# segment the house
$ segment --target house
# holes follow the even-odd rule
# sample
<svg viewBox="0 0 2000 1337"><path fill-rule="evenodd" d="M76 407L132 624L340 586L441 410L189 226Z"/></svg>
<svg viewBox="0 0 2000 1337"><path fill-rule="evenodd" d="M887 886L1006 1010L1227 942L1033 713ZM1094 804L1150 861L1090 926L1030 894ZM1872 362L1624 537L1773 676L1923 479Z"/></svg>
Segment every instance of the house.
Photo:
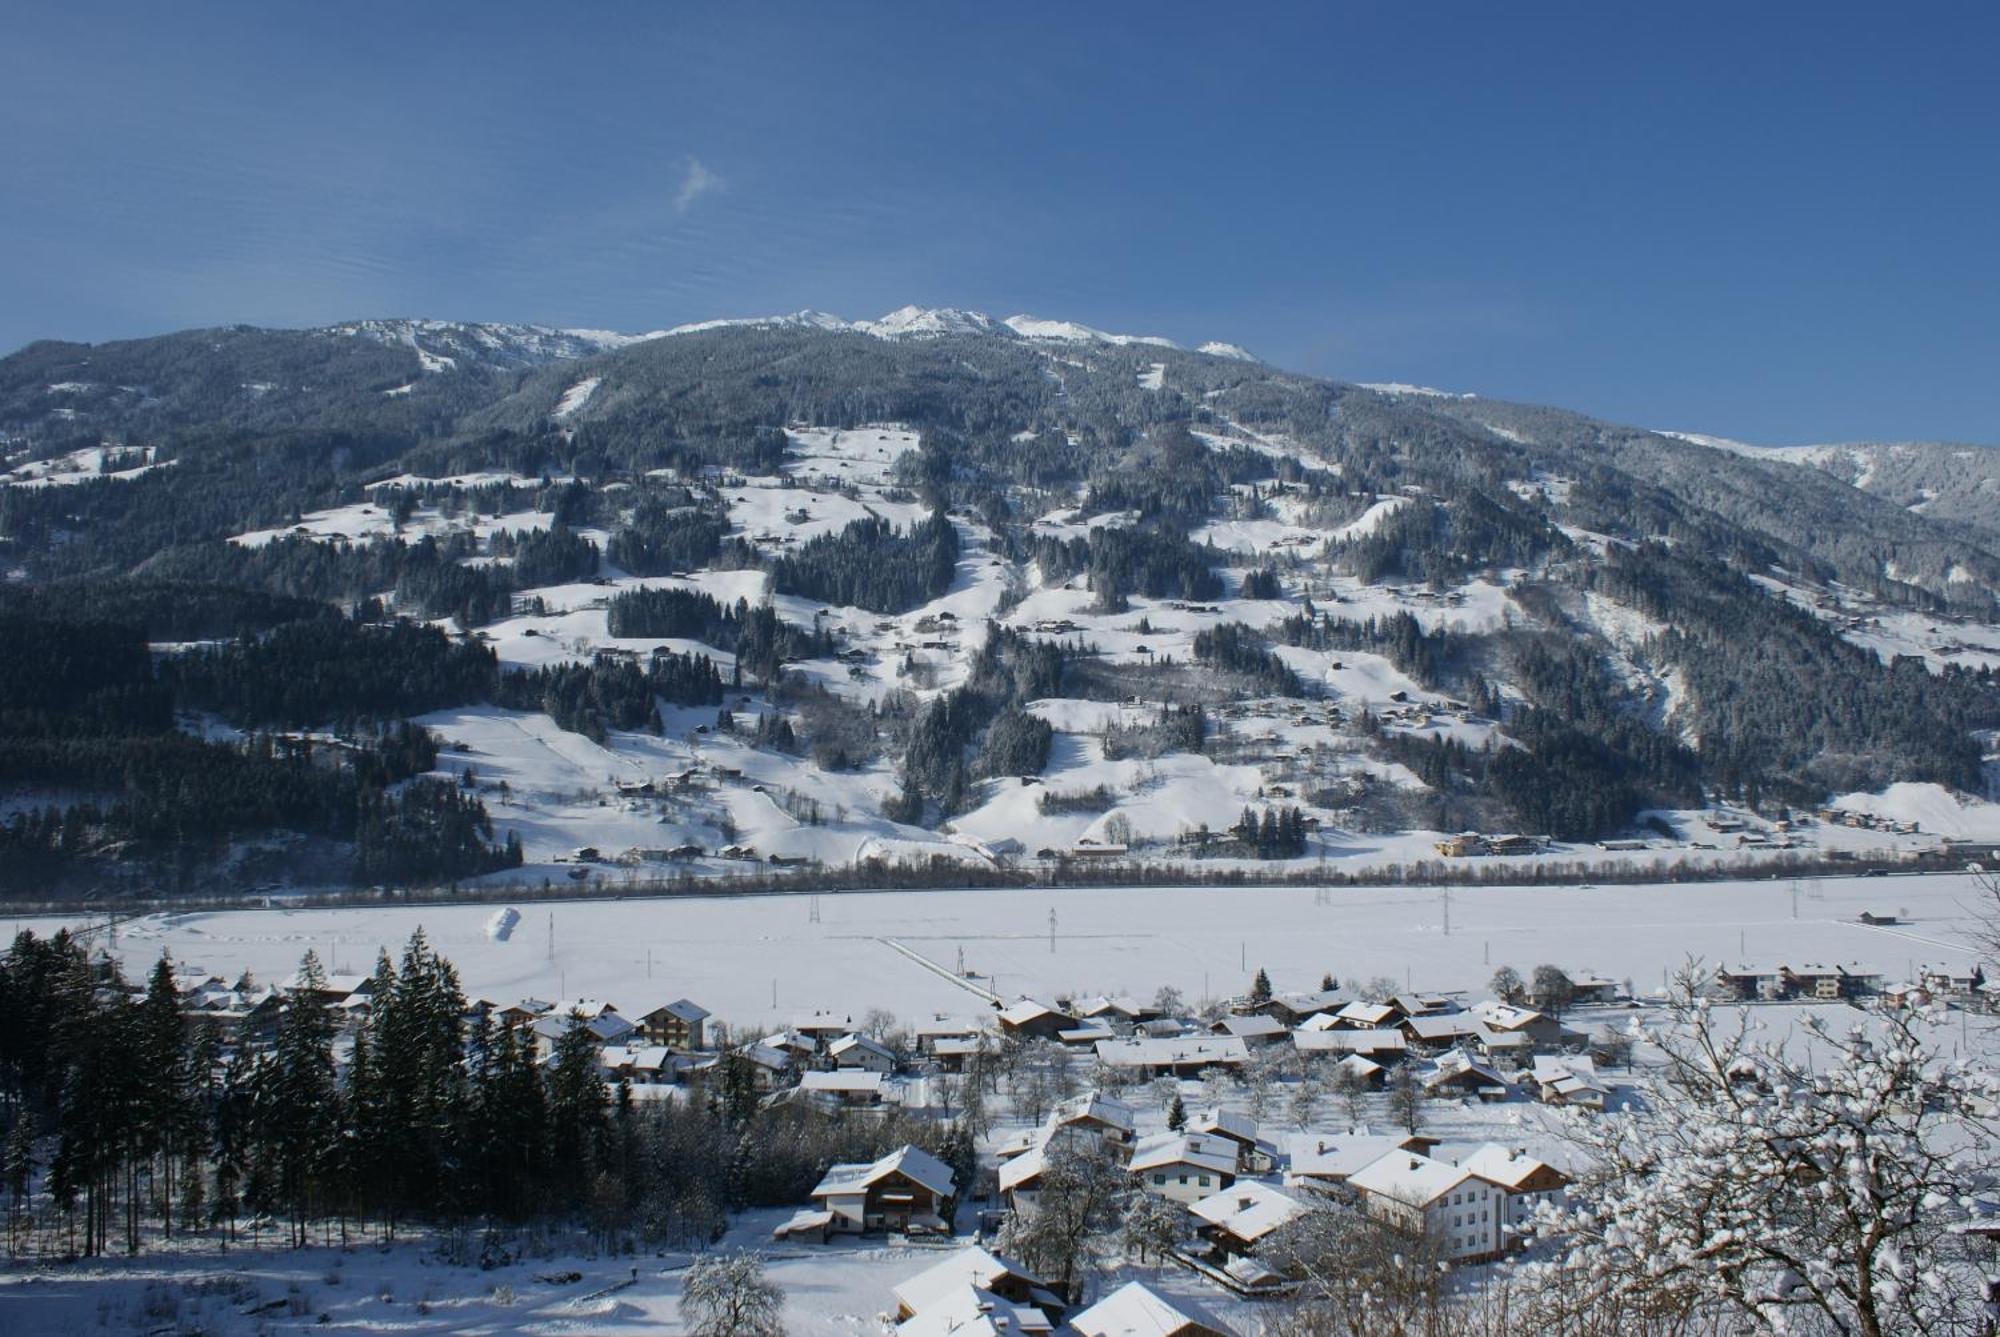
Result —
<svg viewBox="0 0 2000 1337"><path fill-rule="evenodd" d="M1524 1037L1531 1047L1537 1049L1553 1048L1563 1043L1561 1025L1554 1017L1535 1009L1494 1001L1485 1001L1474 1006L1470 1012L1478 1021L1482 1039L1493 1033Z"/></svg>
<svg viewBox="0 0 2000 1337"><path fill-rule="evenodd" d="M554 1010L555 1004L540 999L528 998L500 1009L494 1015L500 1025L511 1029L531 1023L537 1018Z"/></svg>
<svg viewBox="0 0 2000 1337"><path fill-rule="evenodd" d="M882 1230L950 1233L957 1186L950 1168L925 1151L907 1145L872 1163L835 1164L812 1191L815 1207L800 1212L774 1231L774 1238L817 1238L823 1242L830 1234L858 1234Z"/></svg>
<svg viewBox="0 0 2000 1337"><path fill-rule="evenodd" d="M1773 1000L1783 998L1789 988L1783 967L1741 964L1733 966L1718 964L1715 973L1715 992L1725 998L1740 1001Z"/></svg>
<svg viewBox="0 0 2000 1337"><path fill-rule="evenodd" d="M912 1032L917 1051L924 1055L933 1055L938 1042L946 1040L975 1040L983 1033L979 1024L962 1018L935 1016L931 1020L915 1024Z"/></svg>
<svg viewBox="0 0 2000 1337"><path fill-rule="evenodd" d="M791 1085L797 1062L789 1052L760 1043L754 1043L735 1051L746 1061L754 1090L764 1094Z"/></svg>
<svg viewBox="0 0 2000 1337"><path fill-rule="evenodd" d="M1099 1041L1117 1038L1117 1033L1110 1026L1102 1023L1087 1022L1074 1028L1060 1031L1056 1036L1056 1042L1067 1048L1074 1049L1093 1048Z"/></svg>
<svg viewBox="0 0 2000 1337"><path fill-rule="evenodd" d="M1258 1122L1247 1113L1214 1109L1200 1115L1189 1123L1187 1131L1232 1143L1236 1149L1238 1174L1260 1175L1270 1173L1276 1165L1277 1156L1270 1144L1260 1140Z"/></svg>
<svg viewBox="0 0 2000 1337"><path fill-rule="evenodd" d="M1453 1046L1479 1035L1482 1023L1477 1014L1466 1012L1407 1014L1400 1024L1400 1028L1412 1044L1432 1051Z"/></svg>
<svg viewBox="0 0 2000 1337"><path fill-rule="evenodd" d="M593 1016L586 1016L579 1012L543 1016L532 1023L527 1030L538 1055L545 1057L553 1054L556 1044L573 1028L583 1028L598 1046L621 1044L637 1034L637 1027L614 1011L604 1010Z"/></svg>
<svg viewBox="0 0 2000 1337"><path fill-rule="evenodd" d="M1051 1126L1095 1133L1102 1142L1121 1158L1130 1154L1135 1138L1136 1113L1131 1105L1100 1092L1073 1097L1059 1104L1048 1120Z"/></svg>
<svg viewBox="0 0 2000 1337"><path fill-rule="evenodd" d="M790 1029L812 1041L817 1047L822 1048L841 1036L852 1032L854 1028L852 1017L821 1011L816 1011L795 1016Z"/></svg>
<svg viewBox="0 0 2000 1337"><path fill-rule="evenodd" d="M826 1051L840 1070L862 1070L875 1073L886 1074L894 1072L897 1065L894 1052L870 1037L859 1034L849 1034L834 1041Z"/></svg>
<svg viewBox="0 0 2000 1337"><path fill-rule="evenodd" d="M1307 1203L1282 1188L1255 1181L1245 1181L1193 1203L1189 1211L1203 1223L1196 1229L1224 1256L1251 1256L1269 1234L1311 1209Z"/></svg>
<svg viewBox="0 0 2000 1337"><path fill-rule="evenodd" d="M1387 1070L1384 1066L1359 1054L1349 1054L1333 1063L1334 1081L1354 1083L1365 1089L1379 1090L1385 1085Z"/></svg>
<svg viewBox="0 0 2000 1337"><path fill-rule="evenodd" d="M1564 1173L1520 1150L1489 1142L1464 1161L1464 1168L1504 1191L1503 1234L1513 1234L1517 1240L1521 1228L1531 1223L1541 1205L1560 1206L1570 1179Z"/></svg>
<svg viewBox="0 0 2000 1337"><path fill-rule="evenodd" d="M682 998L651 1009L637 1017L638 1029L648 1042L684 1051L704 1049L703 1022L711 1016L709 1012L689 1000Z"/></svg>
<svg viewBox="0 0 2000 1337"><path fill-rule="evenodd" d="M1044 1337L1053 1332L1054 1324L1043 1310L1033 1305L1017 1305L989 1291L971 1286L959 1286L931 1302L923 1311L895 1325L896 1337Z"/></svg>
<svg viewBox="0 0 2000 1337"><path fill-rule="evenodd" d="M1160 1014L1157 1010L1125 995L1114 996L1098 996L1081 1000L1074 1006L1073 1011L1081 1020L1096 1021L1115 1026L1132 1025L1157 1018Z"/></svg>
<svg viewBox="0 0 2000 1337"><path fill-rule="evenodd" d="M1473 1058L1462 1051L1454 1051L1443 1056L1434 1070L1423 1077L1425 1091L1435 1096L1448 1094L1473 1095L1484 1101L1504 1100L1512 1088L1507 1078L1489 1065Z"/></svg>
<svg viewBox="0 0 2000 1337"><path fill-rule="evenodd" d="M1348 1177L1347 1183L1368 1215L1405 1234L1432 1239L1442 1259L1455 1262L1487 1260L1501 1253L1505 1191L1467 1169L1417 1153L1398 1151L1384 1156Z"/></svg>
<svg viewBox="0 0 2000 1337"><path fill-rule="evenodd" d="M1313 1015L1332 1012L1343 1006L1348 1000L1338 989L1332 990L1282 993L1249 1007L1247 1011L1275 1018L1288 1027L1297 1026Z"/></svg>
<svg viewBox="0 0 2000 1337"><path fill-rule="evenodd" d="M1016 1305L1046 1306L1060 1313L1061 1302L1044 1281L1014 1261L974 1245L957 1251L893 1288L899 1322L928 1312L955 1292L970 1286Z"/></svg>
<svg viewBox="0 0 2000 1337"><path fill-rule="evenodd" d="M1184 1036L1172 1038L1136 1038L1101 1041L1096 1046L1096 1059L1108 1068L1150 1076L1173 1076L1196 1075L1210 1068L1231 1068L1240 1066L1248 1061L1248 1051L1243 1041L1234 1037Z"/></svg>
<svg viewBox="0 0 2000 1337"><path fill-rule="evenodd" d="M966 1038L940 1038L933 1041L930 1054L940 1070L947 1073L962 1073L981 1053L986 1052L992 1047L987 1037L981 1034Z"/></svg>
<svg viewBox="0 0 2000 1337"><path fill-rule="evenodd" d="M1616 1002L1622 991L1622 986L1615 981L1587 971L1571 976L1572 993L1571 1002L1572 1006L1608 1005Z"/></svg>
<svg viewBox="0 0 2000 1337"><path fill-rule="evenodd" d="M1218 1035L1234 1036L1250 1047L1260 1047L1277 1042L1288 1034L1287 1026L1276 1018L1264 1015L1232 1015L1221 1018L1210 1026L1211 1032Z"/></svg>
<svg viewBox="0 0 2000 1337"><path fill-rule="evenodd" d="M1449 858L1481 856L1487 853L1487 844L1484 838L1476 832L1463 832L1434 842L1434 849L1439 856Z"/></svg>
<svg viewBox="0 0 2000 1337"><path fill-rule="evenodd" d="M1558 1056L1542 1055L1535 1057L1530 1077L1535 1086L1537 1098L1546 1103L1576 1106L1602 1112L1610 1090L1598 1077L1594 1060L1586 1056Z"/></svg>
<svg viewBox="0 0 2000 1337"><path fill-rule="evenodd" d="M663 1046L649 1045L606 1046L599 1051L598 1062L600 1072L608 1082L625 1081L633 1085L652 1085L671 1084L677 1081L679 1072L678 1060L671 1050Z"/></svg>
<svg viewBox="0 0 2000 1337"><path fill-rule="evenodd" d="M1317 1029L1303 1028L1292 1033L1293 1046L1302 1055L1360 1055L1380 1061L1392 1061L1402 1058L1407 1051L1408 1041L1402 1031L1391 1029Z"/></svg>
<svg viewBox="0 0 2000 1337"><path fill-rule="evenodd" d="M1823 1001L1837 1001L1849 996L1854 990L1850 982L1853 977L1841 966L1810 963L1797 967L1786 966L1780 967L1786 986L1799 997Z"/></svg>
<svg viewBox="0 0 2000 1337"><path fill-rule="evenodd" d="M1139 1281L1127 1283L1070 1319L1070 1326L1082 1337L1236 1337L1235 1333L1189 1301L1178 1299L1170 1302Z"/></svg>
<svg viewBox="0 0 2000 1337"><path fill-rule="evenodd" d="M1393 1026L1399 1015L1398 1010L1388 1003L1356 1000L1344 1005L1332 1014L1335 1023L1340 1026L1353 1029L1375 1029Z"/></svg>
<svg viewBox="0 0 2000 1337"><path fill-rule="evenodd" d="M1882 988L1879 995L1884 1006L1896 1009L1927 1006L1931 1001L1932 996L1929 990L1921 985L1905 981L1898 981Z"/></svg>
<svg viewBox="0 0 2000 1337"><path fill-rule="evenodd" d="M1193 1134L1169 1133L1142 1140L1135 1148L1127 1169L1144 1190L1188 1205L1234 1183L1236 1176L1237 1148L1228 1140Z"/></svg>
<svg viewBox="0 0 2000 1337"><path fill-rule="evenodd" d="M1059 1032L1076 1028L1077 1019L1032 999L1023 998L998 1013L999 1026L1004 1035L1025 1039L1055 1039Z"/></svg>
<svg viewBox="0 0 2000 1337"><path fill-rule="evenodd" d="M886 1093L884 1073L851 1069L847 1070L805 1072L794 1089L799 1098L827 1108L850 1108L879 1106L883 1103Z"/></svg>
<svg viewBox="0 0 2000 1337"><path fill-rule="evenodd" d="M1394 1152L1402 1151L1428 1155L1438 1143L1435 1138L1406 1133L1374 1134L1364 1127L1347 1133L1306 1132L1290 1136L1286 1144L1288 1166L1284 1177L1285 1184L1326 1190L1343 1188L1353 1174Z"/></svg>

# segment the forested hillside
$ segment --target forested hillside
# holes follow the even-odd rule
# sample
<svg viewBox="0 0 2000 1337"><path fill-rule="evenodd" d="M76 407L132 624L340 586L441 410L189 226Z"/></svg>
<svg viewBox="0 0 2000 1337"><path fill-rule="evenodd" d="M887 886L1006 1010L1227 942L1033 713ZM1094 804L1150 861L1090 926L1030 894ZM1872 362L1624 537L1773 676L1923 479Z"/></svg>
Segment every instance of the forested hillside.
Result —
<svg viewBox="0 0 2000 1337"><path fill-rule="evenodd" d="M1701 810L1726 802L1775 835L1837 797L1919 785L1962 807L1984 799L1989 740L2000 727L2000 544L1972 511L1857 483L1823 458L1791 460L1494 400L1311 380L1249 360L964 313L900 312L877 323L801 317L639 337L440 322L363 322L322 331L205 330L97 346L38 343L0 361L0 594L5 876L9 892L439 881L488 875L606 877L610 868L721 874L749 859L789 865L1168 862L1194 869L1346 858L1426 859L1439 832L1510 832L1570 843L1634 836L1658 850L1698 847Z"/></svg>

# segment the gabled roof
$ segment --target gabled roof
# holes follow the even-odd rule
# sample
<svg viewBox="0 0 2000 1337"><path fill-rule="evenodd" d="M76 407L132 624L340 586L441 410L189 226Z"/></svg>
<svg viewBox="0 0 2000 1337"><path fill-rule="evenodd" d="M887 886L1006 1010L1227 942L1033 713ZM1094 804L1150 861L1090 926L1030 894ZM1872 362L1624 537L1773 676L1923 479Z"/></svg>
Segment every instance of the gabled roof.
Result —
<svg viewBox="0 0 2000 1337"><path fill-rule="evenodd" d="M706 1010L689 1000L682 998L656 1007L642 1014L642 1017L649 1017L664 1011L681 1021L690 1023L708 1018L711 1014Z"/></svg>
<svg viewBox="0 0 2000 1337"><path fill-rule="evenodd" d="M1212 1109L1201 1114L1189 1124L1189 1132L1217 1135L1247 1145L1256 1143L1259 1135L1259 1122L1247 1113L1232 1110Z"/></svg>
<svg viewBox="0 0 2000 1337"><path fill-rule="evenodd" d="M1191 1301L1178 1299L1170 1301L1136 1280L1121 1287L1071 1318L1070 1325L1083 1337L1173 1337L1177 1335L1216 1334L1220 1337L1234 1337L1233 1333Z"/></svg>
<svg viewBox="0 0 2000 1337"><path fill-rule="evenodd" d="M954 1191L955 1181L951 1169L936 1158L918 1148L907 1145L871 1163L850 1163L832 1165L811 1193L815 1197L857 1192L893 1174L900 1173L935 1193L947 1196Z"/></svg>
<svg viewBox="0 0 2000 1337"><path fill-rule="evenodd" d="M1334 1014L1338 1020L1348 1024L1366 1027L1378 1027L1397 1017L1397 1008L1387 1003L1372 1003L1355 1000L1344 1005Z"/></svg>
<svg viewBox="0 0 2000 1337"><path fill-rule="evenodd" d="M1437 1068L1423 1079L1427 1087L1469 1078L1484 1085L1505 1087L1509 1084L1507 1078L1489 1065L1471 1058L1460 1051L1453 1051L1440 1058Z"/></svg>
<svg viewBox="0 0 2000 1337"><path fill-rule="evenodd" d="M1254 1015L1224 1017L1215 1024L1215 1028L1225 1034L1245 1038L1284 1034L1288 1028L1274 1017Z"/></svg>
<svg viewBox="0 0 2000 1337"><path fill-rule="evenodd" d="M1539 1022L1548 1020L1547 1014L1535 1009L1517 1006L1498 1001L1488 1000L1475 1005L1471 1011L1485 1025L1499 1031L1514 1031Z"/></svg>
<svg viewBox="0 0 2000 1337"><path fill-rule="evenodd" d="M1300 1133L1287 1140L1291 1176L1342 1181L1387 1155L1407 1149L1413 1138L1402 1134L1374 1134L1364 1130L1346 1133Z"/></svg>
<svg viewBox="0 0 2000 1337"><path fill-rule="evenodd" d="M883 1073L850 1069L837 1071L816 1071L803 1073L798 1088L801 1092L857 1093L880 1093L886 1079Z"/></svg>
<svg viewBox="0 0 2000 1337"><path fill-rule="evenodd" d="M837 1058L857 1050L872 1053L882 1058L893 1060L893 1052L879 1042L865 1035L852 1032L832 1042L828 1047L828 1054Z"/></svg>
<svg viewBox="0 0 2000 1337"><path fill-rule="evenodd" d="M1523 1154L1516 1154L1512 1149L1496 1143L1489 1143L1482 1146L1463 1162L1464 1168L1479 1177L1508 1189L1518 1189L1521 1184L1537 1173L1546 1170L1558 1174L1562 1173L1540 1160Z"/></svg>
<svg viewBox="0 0 2000 1337"><path fill-rule="evenodd" d="M1042 1280L1018 1263L976 1245L958 1250L894 1287L893 1292L895 1299L913 1314L920 1314L954 1292L970 1287L988 1290L1004 1279L1013 1278L1028 1286L1041 1286Z"/></svg>
<svg viewBox="0 0 2000 1337"><path fill-rule="evenodd" d="M1478 1033L1480 1024L1477 1016L1470 1013L1433 1013L1408 1016L1402 1024L1417 1039L1435 1042L1453 1039Z"/></svg>
<svg viewBox="0 0 2000 1337"><path fill-rule="evenodd" d="M1243 1040L1232 1036L1195 1035L1166 1038L1136 1038L1100 1041L1095 1048L1099 1059L1114 1066L1186 1066L1200 1064L1240 1064L1247 1061L1248 1053Z"/></svg>
<svg viewBox="0 0 2000 1337"><path fill-rule="evenodd" d="M1397 1151L1385 1155L1349 1176L1347 1182L1352 1188L1386 1197L1414 1207L1423 1208L1474 1175L1468 1169L1413 1152Z"/></svg>
<svg viewBox="0 0 2000 1337"><path fill-rule="evenodd" d="M1195 1134L1166 1133L1143 1140L1136 1146L1128 1168L1134 1173L1184 1164L1220 1173L1235 1174L1237 1162L1237 1145L1226 1140Z"/></svg>
<svg viewBox="0 0 2000 1337"><path fill-rule="evenodd" d="M1316 1030L1303 1028L1292 1033L1294 1047L1301 1052L1367 1053L1402 1052L1407 1049L1407 1037L1397 1029L1326 1029Z"/></svg>
<svg viewBox="0 0 2000 1337"><path fill-rule="evenodd" d="M998 1013L999 1019L1006 1024L1018 1026L1046 1017L1067 1018L1067 1015L1034 999L1022 998Z"/></svg>
<svg viewBox="0 0 2000 1337"><path fill-rule="evenodd" d="M970 1036L979 1034L982 1028L978 1022L955 1018L935 1018L915 1024L912 1033L919 1037L942 1036L949 1037Z"/></svg>
<svg viewBox="0 0 2000 1337"><path fill-rule="evenodd" d="M1053 1324L1044 1311L1031 1305L1017 1305L981 1288L962 1284L918 1310L895 1329L899 1337L1022 1337L1053 1332Z"/></svg>
<svg viewBox="0 0 2000 1337"><path fill-rule="evenodd" d="M1135 1128L1136 1111L1126 1102L1100 1092L1093 1092L1061 1102L1049 1120L1054 1124L1083 1121L1100 1122L1129 1132Z"/></svg>
<svg viewBox="0 0 2000 1337"><path fill-rule="evenodd" d="M1247 1243L1253 1243L1308 1210L1307 1204L1280 1188L1256 1181L1242 1181L1230 1188L1201 1199L1189 1208L1195 1216Z"/></svg>

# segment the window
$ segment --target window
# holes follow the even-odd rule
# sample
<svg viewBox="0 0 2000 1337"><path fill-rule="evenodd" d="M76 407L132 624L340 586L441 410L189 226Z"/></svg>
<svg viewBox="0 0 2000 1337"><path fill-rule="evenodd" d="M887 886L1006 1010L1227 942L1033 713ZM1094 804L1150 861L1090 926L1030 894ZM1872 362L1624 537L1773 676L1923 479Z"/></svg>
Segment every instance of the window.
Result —
<svg viewBox="0 0 2000 1337"><path fill-rule="evenodd" d="M1166 1183L1166 1176L1162 1173L1155 1173L1153 1176L1153 1183L1157 1186L1164 1186Z"/></svg>
<svg viewBox="0 0 2000 1337"><path fill-rule="evenodd" d="M1204 1187L1210 1186L1210 1175L1203 1174L1199 1176L1198 1180L1199 1186Z"/></svg>

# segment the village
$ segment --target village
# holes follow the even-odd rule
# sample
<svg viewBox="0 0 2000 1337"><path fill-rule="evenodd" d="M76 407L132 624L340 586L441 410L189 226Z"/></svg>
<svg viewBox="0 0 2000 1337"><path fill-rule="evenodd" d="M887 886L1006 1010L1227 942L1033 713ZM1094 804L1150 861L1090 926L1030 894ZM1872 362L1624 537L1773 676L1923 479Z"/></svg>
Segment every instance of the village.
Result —
<svg viewBox="0 0 2000 1337"><path fill-rule="evenodd" d="M1191 1004L1168 986L1147 1000L1126 995L1004 999L960 977L979 1004L958 1016L799 1010L781 1029L737 1028L689 998L468 1000L465 1030L507 1029L546 1066L568 1036L587 1035L609 1098L617 1102L753 1100L807 1121L953 1121L975 1134L974 1163L956 1166L912 1143L867 1161L829 1163L807 1200L771 1218L759 1249L921 1260L880 1296L882 1329L907 1337L1076 1333L1091 1337L1197 1337L1258 1331L1256 1315L1298 1291L1298 1237L1344 1219L1402 1241L1446 1271L1467 1273L1535 1249L1544 1209L1560 1207L1580 1163L1563 1135L1563 1118L1591 1119L1645 1100L1654 1079L1641 1024L1656 1001L1624 981L1544 964L1526 974L1496 970L1489 997L1400 987L1388 978L1279 990L1261 969L1239 997ZM1934 1002L1965 1012L1991 1012L2000 993L1976 970L1925 967L1897 982L1861 965L1716 966L1705 987L1717 1003L1899 1009ZM308 981L269 985L186 970L175 978L188 1024L213 1028L227 1052L256 1054L273 1044L283 1003ZM1075 1211L1078 1193L1100 1193L1119 1208L1087 1249L1116 1259L1099 1284L1082 1258L1034 1268L1007 1251L1010 1242L1036 1240L1037 1220ZM373 1010L371 976L320 978L314 995L351 1040Z"/></svg>

